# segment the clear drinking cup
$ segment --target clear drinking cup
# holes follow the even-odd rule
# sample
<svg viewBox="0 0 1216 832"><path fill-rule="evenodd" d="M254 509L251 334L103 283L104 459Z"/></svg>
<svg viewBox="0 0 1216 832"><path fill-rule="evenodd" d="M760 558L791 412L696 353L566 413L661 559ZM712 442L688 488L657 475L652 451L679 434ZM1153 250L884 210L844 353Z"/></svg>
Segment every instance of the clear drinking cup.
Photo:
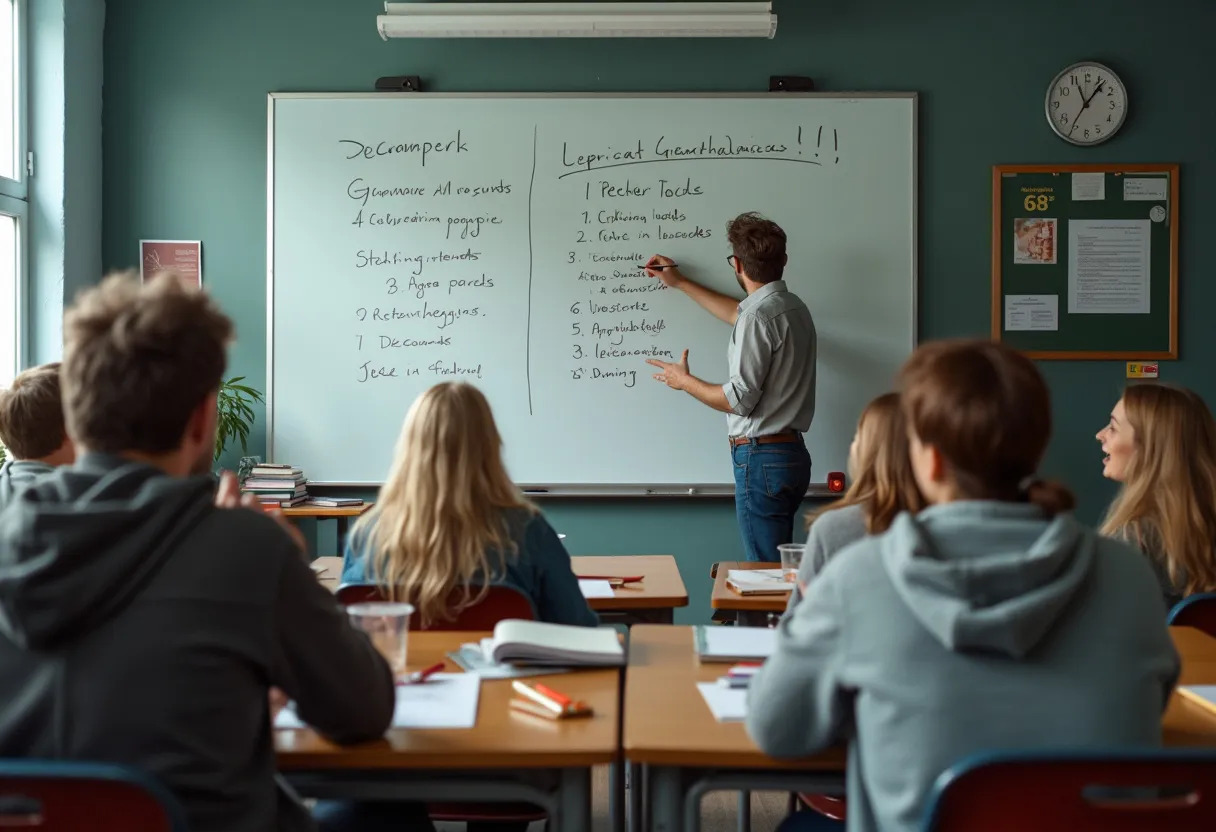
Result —
<svg viewBox="0 0 1216 832"><path fill-rule="evenodd" d="M389 664L394 676L401 676L406 672L407 648L410 617L415 610L413 606L407 603L374 602L356 604L346 607L353 626L367 634L372 643Z"/></svg>
<svg viewBox="0 0 1216 832"><path fill-rule="evenodd" d="M778 546L783 577L786 582L795 583L806 548L805 544L792 544L782 544Z"/></svg>

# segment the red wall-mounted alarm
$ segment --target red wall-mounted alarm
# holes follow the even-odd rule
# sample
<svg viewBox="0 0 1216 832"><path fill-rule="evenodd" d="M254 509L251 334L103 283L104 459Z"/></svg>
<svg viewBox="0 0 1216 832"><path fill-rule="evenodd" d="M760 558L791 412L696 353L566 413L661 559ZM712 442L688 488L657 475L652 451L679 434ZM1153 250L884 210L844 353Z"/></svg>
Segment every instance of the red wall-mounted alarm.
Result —
<svg viewBox="0 0 1216 832"><path fill-rule="evenodd" d="M846 476L844 472L830 472L827 476L827 487L830 492L841 493L845 492L846 482Z"/></svg>

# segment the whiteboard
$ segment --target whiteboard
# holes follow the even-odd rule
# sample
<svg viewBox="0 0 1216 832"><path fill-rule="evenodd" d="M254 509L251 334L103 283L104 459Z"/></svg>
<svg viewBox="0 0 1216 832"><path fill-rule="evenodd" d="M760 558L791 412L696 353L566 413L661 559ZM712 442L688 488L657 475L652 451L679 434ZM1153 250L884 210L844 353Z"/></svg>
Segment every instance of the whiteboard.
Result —
<svg viewBox="0 0 1216 832"><path fill-rule="evenodd" d="M475 384L487 394L504 440L507 467L516 483L540 486L724 486L734 483L724 416L653 380L645 358L675 359L688 348L692 373L711 382L724 382L730 328L636 268L656 251L673 257L688 275L720 291L742 295L727 260L726 223L742 211L757 210L783 226L789 238L786 282L810 307L818 332L817 413L807 438L815 481L844 468L857 416L868 400L887 389L915 343L917 154L915 94L623 95L274 94L269 97L268 184L268 449L271 460L299 465L315 484L377 484L385 480L404 416L415 396L437 382L459 380Z"/></svg>

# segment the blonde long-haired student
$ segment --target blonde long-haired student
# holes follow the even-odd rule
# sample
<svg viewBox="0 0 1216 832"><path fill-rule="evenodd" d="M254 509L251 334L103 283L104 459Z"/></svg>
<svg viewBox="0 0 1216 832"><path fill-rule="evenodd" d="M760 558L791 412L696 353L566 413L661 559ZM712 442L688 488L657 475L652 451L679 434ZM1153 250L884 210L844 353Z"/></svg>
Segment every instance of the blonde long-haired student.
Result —
<svg viewBox="0 0 1216 832"><path fill-rule="evenodd" d="M991 748L1153 747L1161 745L1161 715L1180 670L1150 567L1134 548L1085 528L1071 515L1072 495L1062 486L1037 480L1036 472L1051 434L1049 390L1032 361L1002 344L973 342L934 342L918 348L901 373L901 402L909 428L910 459L917 483L929 507L916 514L901 513L884 534L864 538L833 558L807 589L806 599L778 624L774 653L750 684L746 729L762 751L776 757L801 758L838 743L848 743L848 829L893 832L921 830L925 800L940 772L968 754Z"/></svg>
<svg viewBox="0 0 1216 832"><path fill-rule="evenodd" d="M411 405L401 432L391 470L374 506L356 525L347 543L342 576L343 583L373 582L414 605L424 624L450 618L461 608L480 601L488 585L505 584L520 590L533 601L539 621L591 626L599 622L580 591L568 553L543 515L523 497L508 475L501 456L502 441L486 398L475 386L459 383L442 383L426 391ZM467 590L453 610L449 605L454 591Z"/></svg>
<svg viewBox="0 0 1216 832"><path fill-rule="evenodd" d="M800 601L805 587L837 552L866 536L885 532L898 514L904 511L916 512L925 506L913 475L908 456L906 423L901 412L899 394L892 392L881 395L869 403L860 416L849 454L849 472L852 484L840 500L809 515L807 547L799 574L796 588L792 591L788 609L792 609Z"/></svg>
<svg viewBox="0 0 1216 832"><path fill-rule="evenodd" d="M1127 540L1139 548L1151 559L1168 606L1191 593L1216 591L1216 421L1201 396L1185 388L1165 384L1147 383L1129 386L1113 409L1109 423L1096 435L1105 455L1103 475L1123 484L1100 529L1103 534Z"/></svg>

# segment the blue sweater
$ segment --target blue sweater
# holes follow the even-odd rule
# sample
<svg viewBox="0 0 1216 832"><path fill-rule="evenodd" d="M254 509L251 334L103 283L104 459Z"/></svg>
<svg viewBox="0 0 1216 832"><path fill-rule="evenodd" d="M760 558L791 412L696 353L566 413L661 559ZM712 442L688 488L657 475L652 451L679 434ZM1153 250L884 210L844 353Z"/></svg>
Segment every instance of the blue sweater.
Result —
<svg viewBox="0 0 1216 832"><path fill-rule="evenodd" d="M579 588L577 578L573 572L570 557L559 538L543 515L522 509L511 509L506 512L507 527L518 551L507 556L504 571L491 577L490 584L509 586L519 590L531 600L540 621L569 625L598 626L598 617L589 607ZM342 584L372 582L368 567L369 550L365 534L349 536L344 555ZM498 564L502 559L498 552L489 552L490 564Z"/></svg>

